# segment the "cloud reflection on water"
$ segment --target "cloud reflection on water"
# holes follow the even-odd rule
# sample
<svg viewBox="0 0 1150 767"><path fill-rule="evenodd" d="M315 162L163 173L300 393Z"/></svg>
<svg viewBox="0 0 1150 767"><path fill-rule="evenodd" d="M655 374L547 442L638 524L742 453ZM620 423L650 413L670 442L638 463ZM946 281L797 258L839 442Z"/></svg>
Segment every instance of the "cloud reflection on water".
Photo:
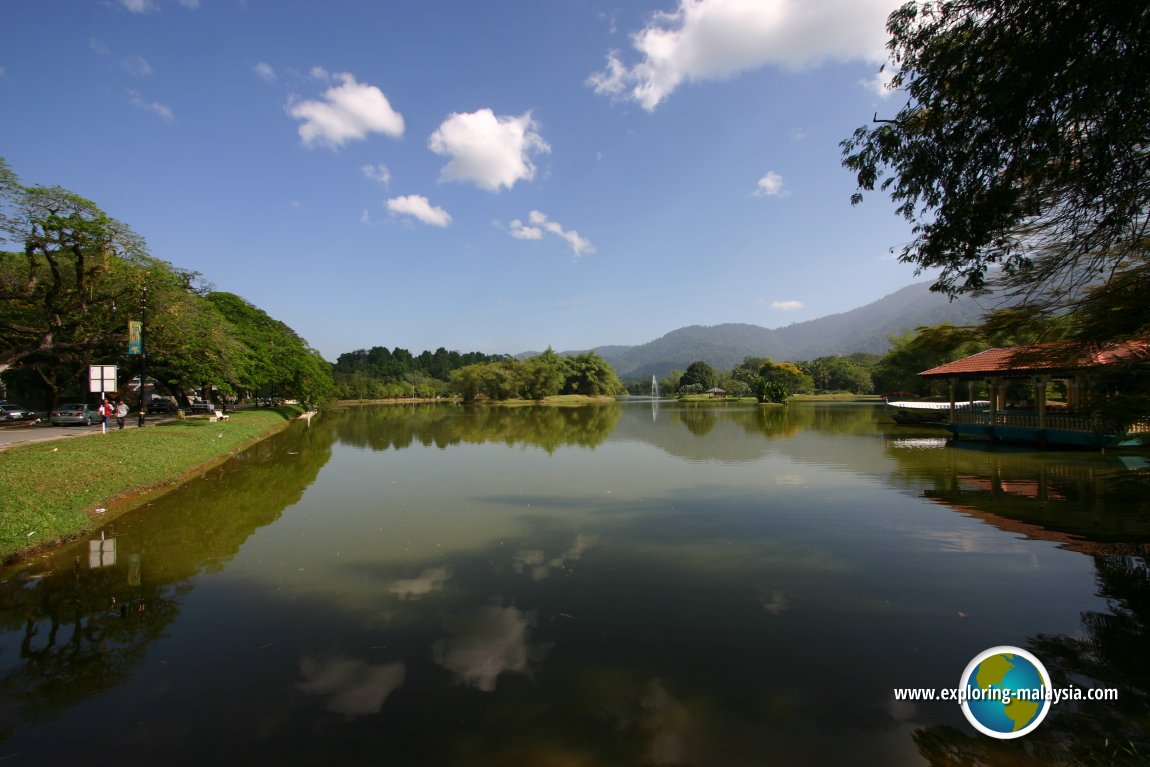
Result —
<svg viewBox="0 0 1150 767"><path fill-rule="evenodd" d="M416 578L398 580L390 587L389 591L397 595L403 600L414 599L442 589L447 581L452 577L451 567L443 566L423 570Z"/></svg>
<svg viewBox="0 0 1150 767"><path fill-rule="evenodd" d="M520 610L514 607L487 606L447 620L447 627L454 637L437 641L432 649L435 662L456 674L461 682L486 692L495 691L499 675L506 673L528 674L532 662L542 656L544 648L532 647L528 640L530 631L535 625L534 613Z"/></svg>
<svg viewBox="0 0 1150 767"><path fill-rule="evenodd" d="M351 718L379 712L388 696L404 683L406 676L405 664L399 662L384 665L370 664L363 661L338 656L326 659L304 656L300 662L300 668L305 680L295 686L304 693L325 697L324 705L328 710Z"/></svg>
<svg viewBox="0 0 1150 767"><path fill-rule="evenodd" d="M578 533L573 544L557 556L548 559L545 551L534 549L522 549L516 552L512 559L512 566L515 572L522 574L529 572L532 578L539 582L547 577L554 571L562 571L568 569L568 564L580 559L595 544L597 537Z"/></svg>

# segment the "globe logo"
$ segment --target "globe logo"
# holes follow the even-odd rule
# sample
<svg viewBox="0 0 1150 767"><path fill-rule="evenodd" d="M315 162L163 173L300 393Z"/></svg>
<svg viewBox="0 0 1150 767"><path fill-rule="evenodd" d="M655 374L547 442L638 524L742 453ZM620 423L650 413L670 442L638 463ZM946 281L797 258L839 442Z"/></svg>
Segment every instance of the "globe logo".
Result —
<svg viewBox="0 0 1150 767"><path fill-rule="evenodd" d="M971 725L984 734L999 739L1011 739L1024 736L1039 726L1051 708L1051 680L1046 668L1034 655L1025 650L1011 646L998 646L983 651L968 664L960 680L959 690L966 696L962 702L963 712Z"/></svg>

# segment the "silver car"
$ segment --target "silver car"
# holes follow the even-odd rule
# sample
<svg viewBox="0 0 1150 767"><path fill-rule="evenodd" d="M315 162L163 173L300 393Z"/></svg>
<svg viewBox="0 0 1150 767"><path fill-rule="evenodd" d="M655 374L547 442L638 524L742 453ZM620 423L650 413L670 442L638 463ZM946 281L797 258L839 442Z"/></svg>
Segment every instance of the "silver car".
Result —
<svg viewBox="0 0 1150 767"><path fill-rule="evenodd" d="M21 405L15 403L5 402L0 407L0 422L6 423L32 421L37 417L35 412Z"/></svg>
<svg viewBox="0 0 1150 767"><path fill-rule="evenodd" d="M62 404L51 412L49 421L54 425L71 425L76 424L89 425L100 420L95 409L84 403Z"/></svg>

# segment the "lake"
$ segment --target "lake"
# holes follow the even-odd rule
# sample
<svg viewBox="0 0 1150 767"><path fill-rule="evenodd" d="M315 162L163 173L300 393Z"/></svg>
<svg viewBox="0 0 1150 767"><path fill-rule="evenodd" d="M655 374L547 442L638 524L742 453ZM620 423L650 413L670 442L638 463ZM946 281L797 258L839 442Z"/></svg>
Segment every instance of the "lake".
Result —
<svg viewBox="0 0 1150 767"><path fill-rule="evenodd" d="M796 403L786 407L633 402L583 407L372 406L331 410L275 436L74 544L4 572L0 588L0 765L225 764L548 765L1137 764L1150 758L1149 578L1150 489L1146 457L1046 452L947 444L940 430L895 426L872 404ZM1118 701L1057 704L1033 734L999 741L975 731L956 702L895 700L895 688L952 688L978 653L1001 644L1027 649L1043 662L1057 686L1114 688Z"/></svg>

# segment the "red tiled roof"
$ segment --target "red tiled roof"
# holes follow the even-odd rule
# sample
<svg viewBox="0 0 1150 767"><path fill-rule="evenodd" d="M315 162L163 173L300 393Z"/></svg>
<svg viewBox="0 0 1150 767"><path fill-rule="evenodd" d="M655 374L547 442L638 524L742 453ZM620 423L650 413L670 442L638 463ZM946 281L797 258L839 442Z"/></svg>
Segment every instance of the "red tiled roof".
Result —
<svg viewBox="0 0 1150 767"><path fill-rule="evenodd" d="M1074 371L1108 365L1138 354L1145 355L1150 353L1150 342L1132 341L1128 342L1101 345L1095 344L1078 346L1070 342L1054 342L1014 347L994 348L918 373L923 378L940 378L944 377L969 378L989 376L1022 375Z"/></svg>

